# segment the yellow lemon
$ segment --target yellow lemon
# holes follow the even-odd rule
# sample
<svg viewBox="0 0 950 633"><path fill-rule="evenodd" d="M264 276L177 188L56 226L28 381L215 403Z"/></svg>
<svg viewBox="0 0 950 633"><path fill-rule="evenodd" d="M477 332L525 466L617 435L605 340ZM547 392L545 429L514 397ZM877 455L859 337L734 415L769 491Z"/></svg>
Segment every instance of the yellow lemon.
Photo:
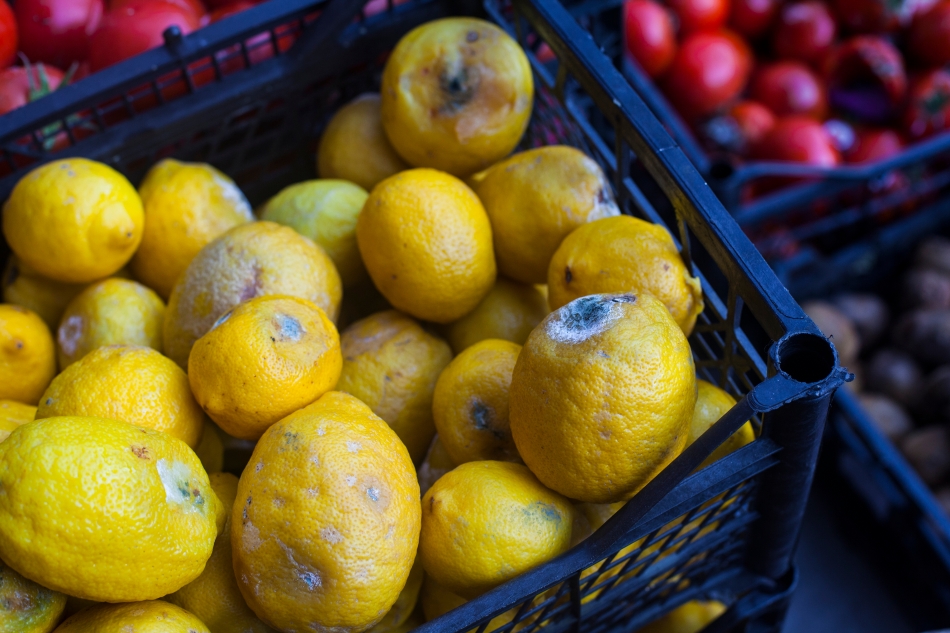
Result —
<svg viewBox="0 0 950 633"><path fill-rule="evenodd" d="M0 399L8 399L27 404L35 404L51 381L56 371L55 351L51 334L43 320L35 313L19 306L7 304L0 304Z"/></svg>
<svg viewBox="0 0 950 633"><path fill-rule="evenodd" d="M547 283L549 262L564 238L584 223L619 214L608 181L597 163L576 148L565 146L547 146L516 154L472 178L472 185L484 205L491 222L495 249L500 274L525 283Z"/></svg>
<svg viewBox="0 0 950 633"><path fill-rule="evenodd" d="M380 622L371 629L374 633L380 633L397 630L408 620L416 607L424 577L424 573L420 560L416 557L405 585L395 603Z"/></svg>
<svg viewBox="0 0 950 633"><path fill-rule="evenodd" d="M176 281L197 253L207 244L231 228L251 221L253 217L249 203L235 183L223 173L208 164L179 162L173 159L164 159L153 166L146 175L139 188L145 214L143 240L130 263L135 278L152 288L167 300Z"/></svg>
<svg viewBox="0 0 950 633"><path fill-rule="evenodd" d="M691 422L687 446L691 444L697 439L736 404L736 400L727 392L704 380L697 379L697 398ZM700 467L708 466L754 440L755 436L754 428L750 422L746 422L741 428L710 454Z"/></svg>
<svg viewBox="0 0 950 633"><path fill-rule="evenodd" d="M415 464L423 459L435 433L432 411L433 392L439 375L452 359L451 351L445 342L424 330L416 321L396 311L386 311L366 318L350 326L341 335L343 366L336 388L355 396L365 403L394 430L405 445Z"/></svg>
<svg viewBox="0 0 950 633"><path fill-rule="evenodd" d="M547 275L550 304L553 310L581 296L620 292L649 293L664 303L687 336L691 333L697 318L704 306L700 281L685 266L669 232L662 226L629 216L618 216L595 221L578 228L565 238L551 260Z"/></svg>
<svg viewBox="0 0 950 633"><path fill-rule="evenodd" d="M726 611L726 607L723 603L716 601L691 601L684 604L657 620L640 629L637 633L699 633L710 623Z"/></svg>
<svg viewBox="0 0 950 633"><path fill-rule="evenodd" d="M9 400L0 400L0 442L7 438L12 431L18 427L34 420L37 407Z"/></svg>
<svg viewBox="0 0 950 633"><path fill-rule="evenodd" d="M457 466L446 450L438 435L436 435L433 439L424 459L417 471L417 475L420 486L420 492L424 495L434 483L446 473L453 469Z"/></svg>
<svg viewBox="0 0 950 633"><path fill-rule="evenodd" d="M210 633L208 628L194 615L170 603L160 600L152 600L125 604L104 604L91 607L71 617L56 629L57 633Z"/></svg>
<svg viewBox="0 0 950 633"><path fill-rule="evenodd" d="M97 348L110 345L132 345L143 346L162 351L162 330L165 312L165 304L155 292L140 283L123 279L112 278L90 285L71 301L64 312L57 333L57 354L60 367L64 369Z"/></svg>
<svg viewBox="0 0 950 633"><path fill-rule="evenodd" d="M17 183L3 209L3 233L12 251L24 262L44 276L63 282L89 282L109 276L124 266L133 255L142 238L143 208L139 195L125 177L107 165L82 158L69 158L48 163L32 170Z"/></svg>
<svg viewBox="0 0 950 633"><path fill-rule="evenodd" d="M412 30L401 39L385 64L381 88L381 117L386 134L397 152L413 166L435 168L463 177L485 168L507 155L516 147L528 125L532 109L534 88L530 65L519 45L500 28L486 21L472 18L447 18L429 22Z"/></svg>
<svg viewBox="0 0 950 633"><path fill-rule="evenodd" d="M96 350L70 366L54 379L42 396L36 415L37 419L66 416L100 417L118 420L166 433L183 441L191 447L199 446L204 426L204 415L192 395L186 374L173 362L151 348L132 346L108 346Z"/></svg>
<svg viewBox="0 0 950 633"><path fill-rule="evenodd" d="M464 597L472 598L566 551L570 545L574 509L566 498L546 488L524 465L494 461L481 461L462 464L439 479L424 496L419 552L426 574L445 588Z"/></svg>
<svg viewBox="0 0 950 633"><path fill-rule="evenodd" d="M526 465L548 486L573 499L596 503L614 502L631 497L681 452L687 442L696 396L694 366L688 341L663 304L647 294L592 295L574 301L547 316L528 338L515 366L510 389L510 427L516 446Z"/></svg>
<svg viewBox="0 0 950 633"><path fill-rule="evenodd" d="M373 282L394 307L423 320L446 323L456 320L474 309L494 285L496 271L491 242L492 230L482 205L475 194L461 181L447 174L430 169L415 169L399 173L374 187L357 221L357 237L359 249Z"/></svg>
<svg viewBox="0 0 950 633"><path fill-rule="evenodd" d="M482 460L521 462L509 429L509 391L512 374L521 346L510 342L497 339L487 339L469 347L452 361L441 374L435 388L433 402L433 416L438 435L454 463L459 464Z"/></svg>
<svg viewBox="0 0 950 633"><path fill-rule="evenodd" d="M385 134L381 119L380 95L376 93L366 93L357 97L337 111L327 125L320 140L317 152L317 172L321 178L336 178L350 181L369 191L379 182L394 174L409 168L408 164L396 153Z"/></svg>
<svg viewBox="0 0 950 633"><path fill-rule="evenodd" d="M231 530L231 514L238 488L238 478L231 473L216 473L209 476L210 483L218 498L227 509L227 519L224 529L217 537L211 557L200 576L190 583L167 597L168 601L194 614L215 633L274 633L273 629L265 624L250 610L239 590L232 565Z"/></svg>
<svg viewBox="0 0 950 633"><path fill-rule="evenodd" d="M348 287L366 280L367 276L356 241L356 229L357 219L368 196L366 190L346 180L312 180L286 187L265 204L260 214L261 219L292 227L301 234L311 239L324 249L334 263L344 285Z"/></svg>
<svg viewBox="0 0 950 633"><path fill-rule="evenodd" d="M200 442L194 449L207 473L211 474L218 473L223 469L224 461L224 447L218 427L212 422L205 420Z"/></svg>
<svg viewBox="0 0 950 633"><path fill-rule="evenodd" d="M486 339L502 339L522 345L530 333L549 312L546 297L537 287L498 277L493 287L472 312L446 327L446 337L456 355L473 344Z"/></svg>
<svg viewBox="0 0 950 633"><path fill-rule="evenodd" d="M234 228L210 243L194 258L176 284L169 301L163 332L164 353L184 368L194 342L206 333L222 315L242 302L264 295L289 295L309 300L322 309L332 321L337 318L342 291L340 278L332 262L325 252L311 240L296 233L293 229L270 222L254 222Z"/></svg>
<svg viewBox="0 0 950 633"><path fill-rule="evenodd" d="M19 427L0 446L0 542L0 558L23 575L51 589L89 600L117 602L153 599L179 589L199 575L211 553L216 533L218 503L199 460L185 443L167 434L104 418L60 417L40 420Z"/></svg>
<svg viewBox="0 0 950 633"><path fill-rule="evenodd" d="M27 579L0 561L0 633L48 633L55 628L65 607L66 595L45 588Z"/></svg>
<svg viewBox="0 0 950 633"><path fill-rule="evenodd" d="M56 330L68 303L87 286L82 283L70 283L53 280L43 276L21 261L15 255L11 255L3 274L2 283L2 300L7 303L19 305L37 313L52 331Z"/></svg>
<svg viewBox="0 0 950 633"><path fill-rule="evenodd" d="M394 432L355 397L332 391L313 404L294 413L266 430L241 477L232 517L232 544L235 572L241 592L259 618L280 630L305 630L363 631L381 620L397 600L408 579L417 546L420 523L419 491L411 459Z"/></svg>
<svg viewBox="0 0 950 633"><path fill-rule="evenodd" d="M336 386L342 364L339 336L334 325L320 308L309 301L294 297L274 295L256 298L240 305L221 317L211 329L196 342L189 358L188 375L195 398L205 411L226 433L241 439L256 440L271 425L291 413L313 402Z"/></svg>

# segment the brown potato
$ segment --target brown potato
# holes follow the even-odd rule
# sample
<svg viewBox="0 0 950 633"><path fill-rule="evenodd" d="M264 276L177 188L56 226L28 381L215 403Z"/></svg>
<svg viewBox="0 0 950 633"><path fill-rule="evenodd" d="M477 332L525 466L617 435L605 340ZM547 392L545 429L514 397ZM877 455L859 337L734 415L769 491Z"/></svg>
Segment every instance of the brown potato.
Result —
<svg viewBox="0 0 950 633"><path fill-rule="evenodd" d="M822 301L810 301L803 304L802 308L824 334L830 338L837 349L841 365L846 367L857 359L860 349L860 340L854 324L843 312L828 302Z"/></svg>
<svg viewBox="0 0 950 633"><path fill-rule="evenodd" d="M858 395L857 399L877 429L891 441L896 442L913 430L913 423L908 413L896 402L888 397L877 394L866 393Z"/></svg>
<svg viewBox="0 0 950 633"><path fill-rule="evenodd" d="M905 407L912 408L916 405L923 382L923 373L914 359L909 354L891 348L877 350L866 365L865 384L868 390L886 395Z"/></svg>
<svg viewBox="0 0 950 633"><path fill-rule="evenodd" d="M837 308L854 323L860 339L862 350L875 344L888 326L890 319L890 312L885 302L876 295L868 293L847 293L832 298L832 303Z"/></svg>
<svg viewBox="0 0 950 633"><path fill-rule="evenodd" d="M913 431L904 438L900 445L901 450L924 482L931 486L941 483L950 473L950 433L944 425L934 425Z"/></svg>

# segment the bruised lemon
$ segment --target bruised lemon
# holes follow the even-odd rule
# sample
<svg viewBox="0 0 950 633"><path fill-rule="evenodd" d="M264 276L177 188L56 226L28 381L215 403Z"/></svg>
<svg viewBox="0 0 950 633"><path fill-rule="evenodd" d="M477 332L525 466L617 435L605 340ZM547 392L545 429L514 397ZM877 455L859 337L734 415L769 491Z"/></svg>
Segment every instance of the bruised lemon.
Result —
<svg viewBox="0 0 950 633"><path fill-rule="evenodd" d="M669 232L662 226L629 216L616 216L595 221L578 228L565 238L550 261L547 276L551 309L556 309L573 300L585 295L622 292L649 293L664 303L676 321L687 335L691 333L697 318L704 306L700 280L691 274L684 264Z"/></svg>
<svg viewBox="0 0 950 633"><path fill-rule="evenodd" d="M285 296L263 296L244 303L224 315L195 345L189 358L188 375L195 398L205 411L226 433L241 439L256 440L273 423L312 402L336 386L342 364L339 336L334 325L320 308L307 300Z"/></svg>
<svg viewBox="0 0 950 633"><path fill-rule="evenodd" d="M486 339L501 339L522 345L532 330L549 312L547 298L536 286L517 282L498 276L493 287L478 305L468 314L446 327L445 335L453 350L457 355L469 346Z"/></svg>
<svg viewBox="0 0 950 633"><path fill-rule="evenodd" d="M0 400L0 442L7 438L12 431L18 427L34 420L37 407L10 400Z"/></svg>
<svg viewBox="0 0 950 633"><path fill-rule="evenodd" d="M19 305L37 313L53 332L57 329L62 315L70 301L87 286L83 283L72 283L56 281L43 276L13 255L10 255L2 279L2 298L3 302Z"/></svg>
<svg viewBox="0 0 950 633"><path fill-rule="evenodd" d="M410 167L392 146L387 137L381 121L381 101L378 93L367 93L360 95L337 111L330 120L321 137L317 152L317 172L321 178L347 180L368 191L381 181Z"/></svg>
<svg viewBox="0 0 950 633"><path fill-rule="evenodd" d="M2 229L11 250L24 262L41 274L57 281L77 283L89 282L109 276L124 266L134 254L142 239L144 216L142 201L134 188L124 176L107 165L82 158L69 158L48 163L32 170L17 183L3 208Z"/></svg>
<svg viewBox="0 0 950 633"><path fill-rule="evenodd" d="M263 620L278 630L305 630L362 631L379 622L394 605L408 579L418 543L420 523L419 490L409 453L393 431L362 402L345 393L331 392L270 427L260 439L239 482L237 498L232 515L232 546L235 572L240 590L252 610Z"/></svg>
<svg viewBox="0 0 950 633"><path fill-rule="evenodd" d="M164 432L181 440L191 447L199 446L204 427L204 415L192 395L186 374L173 362L150 348L135 346L110 346L97 349L69 367L56 377L42 396L36 415L38 419L62 416L80 416L109 418Z"/></svg>
<svg viewBox="0 0 950 633"><path fill-rule="evenodd" d="M364 206L357 224L357 239L360 252L374 284L394 307L420 319L448 324L472 311L490 290L495 280L496 270L491 241L492 231L487 215L477 196L461 181L445 173L430 169L415 169L400 173L385 180L375 187Z"/></svg>
<svg viewBox="0 0 950 633"><path fill-rule="evenodd" d="M24 577L0 561L0 633L48 633L55 628L65 607L66 598L64 594L47 589Z"/></svg>
<svg viewBox="0 0 950 633"><path fill-rule="evenodd" d="M210 633L208 628L194 615L161 599L123 604L107 604L95 605L72 616L56 629L57 633Z"/></svg>
<svg viewBox="0 0 950 633"><path fill-rule="evenodd" d="M512 376L509 411L511 432L522 459L544 484L573 499L595 503L615 502L631 497L681 452L687 443L696 397L695 372L690 347L684 334L663 304L648 294L594 295L578 299L550 314L530 335L520 354Z"/></svg>
<svg viewBox="0 0 950 633"><path fill-rule="evenodd" d="M51 333L41 318L33 312L16 305L0 304L0 399L8 399L27 404L35 404L51 381L56 371L55 350Z"/></svg>
<svg viewBox="0 0 950 633"><path fill-rule="evenodd" d="M459 176L465 176L489 166L510 153L518 144L527 127L532 109L534 88L529 62L517 42L494 24L474 18L448 18L429 22L412 30L399 41L386 63L381 84L381 116L386 133L398 153L413 166L434 168Z"/></svg>
<svg viewBox="0 0 950 633"><path fill-rule="evenodd" d="M253 298L268 295L289 295L309 300L322 309L332 321L337 317L342 291L340 278L331 260L318 245L290 228L264 221L245 224L230 230L201 250L178 280L169 300L163 331L163 352L182 367L187 367L188 356L195 341L206 333L218 319L230 309Z"/></svg>
<svg viewBox="0 0 950 633"><path fill-rule="evenodd" d="M116 420L81 417L58 417L34 421L15 430L0 446L0 547L0 558L24 576L48 588L89 600L119 602L154 599L172 592L199 576L213 550L218 502L198 458L185 443L169 435Z"/></svg>
<svg viewBox="0 0 950 633"><path fill-rule="evenodd" d="M691 422L687 446L695 441L736 404L736 400L726 391L704 380L697 379L697 398ZM701 468L709 465L751 442L755 439L755 433L751 422L747 422L709 455L700 466Z"/></svg>
<svg viewBox="0 0 950 633"><path fill-rule="evenodd" d="M155 290L163 298L167 300L176 281L197 253L207 244L231 228L251 221L253 217L249 203L235 183L227 176L212 166L204 163L188 163L166 158L152 166L138 189L145 211L144 232L142 242L131 261L130 266L135 278Z"/></svg>

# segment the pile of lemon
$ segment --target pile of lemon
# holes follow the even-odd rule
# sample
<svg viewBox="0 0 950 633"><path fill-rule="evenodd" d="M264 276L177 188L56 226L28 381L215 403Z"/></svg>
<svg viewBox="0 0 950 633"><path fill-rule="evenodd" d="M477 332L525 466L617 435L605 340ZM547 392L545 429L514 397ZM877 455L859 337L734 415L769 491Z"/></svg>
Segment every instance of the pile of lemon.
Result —
<svg viewBox="0 0 950 633"><path fill-rule="evenodd" d="M598 163L572 147L549 146L513 154L532 115L533 85L529 63L518 45L498 27L476 19L446 19L423 25L403 37L386 64L380 95L364 95L340 109L326 127L316 159L320 179L289 186L254 212L234 182L209 165L165 160L153 167L137 190L115 169L74 157L39 166L20 181L3 208L2 231L14 254L4 273L0 336L0 632L91 632L406 631L560 554L591 533L735 403L727 393L696 378L688 337L703 306L701 291L665 229L620 213ZM254 445L240 478L222 471L224 445ZM678 621L709 620L721 608L693 604ZM748 424L713 459L753 439Z"/></svg>

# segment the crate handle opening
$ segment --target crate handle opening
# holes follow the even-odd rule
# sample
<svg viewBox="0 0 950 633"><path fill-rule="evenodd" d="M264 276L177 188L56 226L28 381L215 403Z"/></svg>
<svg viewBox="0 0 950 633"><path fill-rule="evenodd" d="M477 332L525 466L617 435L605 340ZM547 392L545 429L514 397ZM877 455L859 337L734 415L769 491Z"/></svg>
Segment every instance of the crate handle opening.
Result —
<svg viewBox="0 0 950 633"><path fill-rule="evenodd" d="M797 333L784 338L778 342L775 357L777 369L793 380L804 383L811 383L820 382L831 376L832 372L838 371L836 350L830 340L822 336L811 333Z"/></svg>

